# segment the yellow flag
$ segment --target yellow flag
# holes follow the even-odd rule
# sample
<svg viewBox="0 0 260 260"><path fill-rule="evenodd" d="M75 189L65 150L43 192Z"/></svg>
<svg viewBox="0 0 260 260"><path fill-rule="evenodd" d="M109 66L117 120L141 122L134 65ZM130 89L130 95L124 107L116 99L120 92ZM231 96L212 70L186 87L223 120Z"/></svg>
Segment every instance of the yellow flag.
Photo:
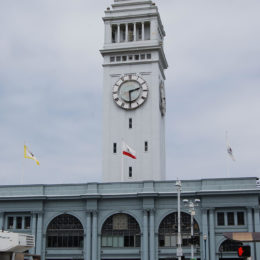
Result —
<svg viewBox="0 0 260 260"><path fill-rule="evenodd" d="M40 165L39 161L37 159L33 154L34 153L31 153L28 149L26 145L24 145L24 158L26 158L34 160L37 164L38 165Z"/></svg>

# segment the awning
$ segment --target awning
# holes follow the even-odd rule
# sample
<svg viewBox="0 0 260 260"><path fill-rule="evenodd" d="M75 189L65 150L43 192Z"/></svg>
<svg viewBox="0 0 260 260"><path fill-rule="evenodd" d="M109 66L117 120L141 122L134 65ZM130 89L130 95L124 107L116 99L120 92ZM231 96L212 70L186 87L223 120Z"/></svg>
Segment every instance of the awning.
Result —
<svg viewBox="0 0 260 260"><path fill-rule="evenodd" d="M260 242L260 232L226 232L222 234L229 239L242 242Z"/></svg>

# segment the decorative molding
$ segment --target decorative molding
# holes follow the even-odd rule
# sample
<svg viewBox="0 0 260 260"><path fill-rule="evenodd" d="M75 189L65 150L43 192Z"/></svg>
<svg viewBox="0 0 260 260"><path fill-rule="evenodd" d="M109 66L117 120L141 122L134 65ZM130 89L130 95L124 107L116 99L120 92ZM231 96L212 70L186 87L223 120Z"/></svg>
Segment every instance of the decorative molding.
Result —
<svg viewBox="0 0 260 260"><path fill-rule="evenodd" d="M42 210L33 210L28 212L32 213L30 214L44 214L44 211Z"/></svg>
<svg viewBox="0 0 260 260"><path fill-rule="evenodd" d="M97 218L98 212L97 210L92 210L92 214L94 218L95 215Z"/></svg>
<svg viewBox="0 0 260 260"><path fill-rule="evenodd" d="M152 209L149 209L150 214L151 214L155 215L156 211L156 209L154 208L150 208Z"/></svg>
<svg viewBox="0 0 260 260"><path fill-rule="evenodd" d="M148 215L149 211L149 209L143 209L143 213L144 217L146 215Z"/></svg>
<svg viewBox="0 0 260 260"><path fill-rule="evenodd" d="M122 76L122 74L110 74L111 77L117 77L117 78ZM109 63L109 65L110 65L110 64Z"/></svg>
<svg viewBox="0 0 260 260"><path fill-rule="evenodd" d="M115 17L102 17L103 21L115 21L115 26L118 22L116 21L120 21L126 19L128 19L126 20L134 18L137 22L142 22L141 20L137 20L135 19L140 18L145 22L149 16L149 18L153 17L157 17L160 15L157 13L149 13L151 14L147 14L131 15L122 15L117 17L113 16ZM143 10L147 10L146 8L144 9L137 9L138 11ZM105 11L106 14L106 12L110 13L110 11ZM133 11L136 9L132 9ZM114 22L110 23L113 24L113 23Z"/></svg>
<svg viewBox="0 0 260 260"><path fill-rule="evenodd" d="M207 214L209 209L210 208L201 208L202 215L203 214Z"/></svg>
<svg viewBox="0 0 260 260"><path fill-rule="evenodd" d="M138 74L143 75L151 75L153 73L151 72L141 72Z"/></svg>

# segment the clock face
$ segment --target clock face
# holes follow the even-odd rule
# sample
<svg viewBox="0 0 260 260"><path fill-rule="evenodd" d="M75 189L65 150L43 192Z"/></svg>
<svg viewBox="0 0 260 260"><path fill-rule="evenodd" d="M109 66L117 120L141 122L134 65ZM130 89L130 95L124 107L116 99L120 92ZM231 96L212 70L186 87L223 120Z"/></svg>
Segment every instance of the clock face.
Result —
<svg viewBox="0 0 260 260"><path fill-rule="evenodd" d="M166 112L166 104L165 89L164 84L165 83L161 82L159 87L160 95L159 105L160 107L161 115L164 116Z"/></svg>
<svg viewBox="0 0 260 260"><path fill-rule="evenodd" d="M133 75L127 75L122 77L117 81L113 87L113 98L116 104L120 107L127 110L132 110L137 108L143 104L146 100L148 96L148 86L145 80L140 77L141 76Z"/></svg>

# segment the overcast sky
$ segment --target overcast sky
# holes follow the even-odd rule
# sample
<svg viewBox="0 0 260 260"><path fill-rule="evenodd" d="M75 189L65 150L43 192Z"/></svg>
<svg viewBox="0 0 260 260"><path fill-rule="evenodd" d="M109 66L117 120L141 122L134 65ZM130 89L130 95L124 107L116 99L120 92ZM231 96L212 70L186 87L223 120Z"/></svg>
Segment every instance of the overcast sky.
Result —
<svg viewBox="0 0 260 260"><path fill-rule="evenodd" d="M99 52L103 45L104 30L102 18L105 8L112 4L112 0L7 0L0 0L0 170L1 184L20 184L22 174L24 184L41 183L71 183L101 181L102 147L102 58ZM166 149L167 179L196 179L203 178L260 176L260 8L260 0L198 0L194 1L172 0L156 0L166 32L165 50L169 65L166 75L167 114L166 119ZM34 162L23 158L23 147L24 141L39 160L41 165L37 166ZM235 156L236 162L227 157L225 141L225 131L229 131L229 140Z"/></svg>

